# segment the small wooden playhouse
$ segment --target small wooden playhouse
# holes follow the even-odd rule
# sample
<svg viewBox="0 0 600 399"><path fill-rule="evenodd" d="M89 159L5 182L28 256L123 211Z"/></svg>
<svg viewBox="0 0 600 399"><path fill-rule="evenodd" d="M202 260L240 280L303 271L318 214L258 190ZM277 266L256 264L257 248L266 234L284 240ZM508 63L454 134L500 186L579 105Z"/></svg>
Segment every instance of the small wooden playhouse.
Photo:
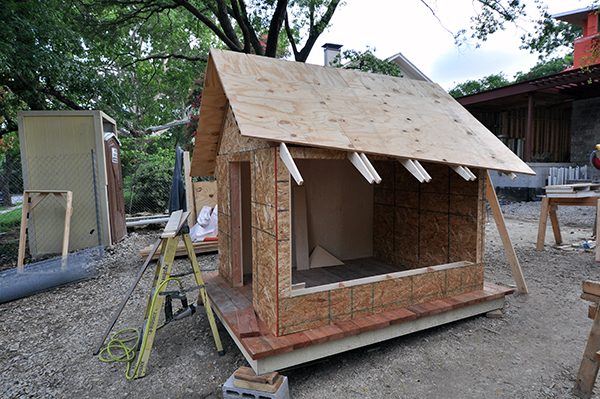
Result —
<svg viewBox="0 0 600 399"><path fill-rule="evenodd" d="M216 176L218 185L220 271L207 276L208 290L218 316L252 367L260 374L503 307L504 296L512 291L484 282L483 254L485 207L484 193L487 170L533 174L532 170L442 89L434 83L324 67L212 49L208 62L192 165L192 176Z"/></svg>

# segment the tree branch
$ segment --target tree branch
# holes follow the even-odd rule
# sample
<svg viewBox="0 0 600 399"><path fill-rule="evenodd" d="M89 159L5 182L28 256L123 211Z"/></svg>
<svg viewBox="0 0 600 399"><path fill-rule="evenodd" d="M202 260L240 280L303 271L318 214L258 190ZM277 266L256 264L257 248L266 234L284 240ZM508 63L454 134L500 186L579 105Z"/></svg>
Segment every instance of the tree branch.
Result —
<svg viewBox="0 0 600 399"><path fill-rule="evenodd" d="M292 49L295 59L297 59L299 55L297 48L297 47L294 36L289 23L289 17L287 12L286 11L285 20L285 29L288 40L292 48Z"/></svg>
<svg viewBox="0 0 600 399"><path fill-rule="evenodd" d="M83 110L84 108L67 97L62 93L51 86L48 85L40 90L40 91L44 93L53 97L65 105L74 110Z"/></svg>
<svg viewBox="0 0 600 399"><path fill-rule="evenodd" d="M145 57L137 59L133 61L123 65L122 68L126 68L136 64L142 62L155 59L180 59L188 61L197 62L207 62L207 56L189 56L181 54L152 54Z"/></svg>
<svg viewBox="0 0 600 399"><path fill-rule="evenodd" d="M439 23L441 27L453 36L455 36L455 33L454 33L445 26L440 18L430 5L424 0L420 0L421 3L427 8L428 8L432 15L436 18Z"/></svg>
<svg viewBox="0 0 600 399"><path fill-rule="evenodd" d="M243 48L244 53L250 53L251 48L249 28L245 23L240 11L237 0L231 0L231 9L228 9L229 12L233 17L236 21L240 27L242 31L244 44L244 50Z"/></svg>
<svg viewBox="0 0 600 399"><path fill-rule="evenodd" d="M191 4L186 0L172 0L174 3L183 7L187 10L195 17L199 20L218 36L225 44L229 48L234 51L241 51L242 49L239 45L235 43L215 24L199 10Z"/></svg>
<svg viewBox="0 0 600 399"><path fill-rule="evenodd" d="M236 47L243 51L243 48L236 33L231 24L227 11L227 7L223 0L215 0L217 4L217 13L215 14L224 32L231 41L236 44Z"/></svg>
<svg viewBox="0 0 600 399"><path fill-rule="evenodd" d="M240 6L240 11L243 21L244 25L246 25L249 29L250 39L250 43L251 43L255 53L259 55L264 55L264 50L262 45L258 37L249 20L248 21L248 16L246 6L244 0L238 0L239 8ZM237 0L232 0L235 2Z"/></svg>
<svg viewBox="0 0 600 399"><path fill-rule="evenodd" d="M299 53L299 56L296 56L296 61L305 62L309 55L311 50L319 36L325 29L328 25L336 9L340 2L340 0L332 0L328 6L326 11L319 21L315 23L313 27L310 31L309 36L305 44L302 49Z"/></svg>
<svg viewBox="0 0 600 399"><path fill-rule="evenodd" d="M287 13L287 6L288 0L278 0L276 6L273 16L271 20L267 39L267 43L265 52L265 56L270 57L276 57L279 34L285 17Z"/></svg>

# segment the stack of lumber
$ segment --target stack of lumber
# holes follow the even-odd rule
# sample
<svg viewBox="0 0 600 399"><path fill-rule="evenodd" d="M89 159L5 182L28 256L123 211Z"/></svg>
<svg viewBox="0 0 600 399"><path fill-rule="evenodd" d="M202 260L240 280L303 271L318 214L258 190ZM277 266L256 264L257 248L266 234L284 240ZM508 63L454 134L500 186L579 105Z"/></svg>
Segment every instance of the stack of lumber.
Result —
<svg viewBox="0 0 600 399"><path fill-rule="evenodd" d="M257 391L268 392L273 393L277 391L283 382L283 377L276 372L272 372L260 375L256 375L252 368L248 367L239 367L234 373L234 378L233 382L235 387L249 389Z"/></svg>
<svg viewBox="0 0 600 399"><path fill-rule="evenodd" d="M556 185L551 185L544 187L547 197L573 198L588 197L593 197L600 196L600 184L586 183L576 183L578 184Z"/></svg>
<svg viewBox="0 0 600 399"><path fill-rule="evenodd" d="M213 240L211 241L193 242L194 250L196 254L200 254L214 252L218 251L218 240ZM183 241L179 241L176 252L176 257L187 256L187 252ZM140 257L145 258L149 255L151 251L153 246L149 244L149 246L142 248L139 252ZM160 255L161 249L160 246L152 259L158 259Z"/></svg>

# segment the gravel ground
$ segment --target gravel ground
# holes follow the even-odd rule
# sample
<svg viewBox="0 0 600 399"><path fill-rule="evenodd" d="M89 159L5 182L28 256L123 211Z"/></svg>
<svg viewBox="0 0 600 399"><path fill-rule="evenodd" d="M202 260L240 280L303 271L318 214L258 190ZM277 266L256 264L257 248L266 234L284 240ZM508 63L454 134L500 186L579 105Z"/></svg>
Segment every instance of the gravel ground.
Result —
<svg viewBox="0 0 600 399"><path fill-rule="evenodd" d="M540 202L503 204L509 229L530 290L530 296L508 296L503 319L477 317L335 356L309 365L284 372L289 377L291 394L295 398L483 398L571 398L571 390L591 323L587 318L587 304L579 298L582 279L600 279L600 267L589 252L560 250L550 247L551 231L548 225L546 250L541 252L534 251ZM158 332L146 378L134 381L125 381L123 364L103 364L92 356L92 352L111 315L142 263L135 253L155 239L152 233L132 233L101 260L98 278L59 288L0 306L0 397L62 398L67 397L102 398L130 397L173 398L220 398L220 386L231 373L246 362L224 330L220 328L226 354L220 358L216 353L206 318L202 314L167 326ZM486 228L486 280L502 284L512 284L512 279L493 220ZM592 208L563 207L558 213L565 242L576 243L589 238L594 215ZM140 325L151 274L147 273L122 316L119 327ZM202 270L215 269L217 255L199 257ZM178 261L175 267L184 271L184 262Z"/></svg>

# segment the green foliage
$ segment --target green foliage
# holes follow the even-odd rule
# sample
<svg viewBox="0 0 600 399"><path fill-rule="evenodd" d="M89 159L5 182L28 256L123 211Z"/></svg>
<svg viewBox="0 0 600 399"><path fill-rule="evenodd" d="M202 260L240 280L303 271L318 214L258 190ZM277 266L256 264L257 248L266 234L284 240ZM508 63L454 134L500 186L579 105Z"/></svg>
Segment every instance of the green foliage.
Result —
<svg viewBox="0 0 600 399"><path fill-rule="evenodd" d="M11 194L17 193L21 193L23 189L20 155L18 136L17 132L13 132L0 137L0 205L11 206Z"/></svg>
<svg viewBox="0 0 600 399"><path fill-rule="evenodd" d="M0 26L0 107L2 111L2 127L6 131L16 130L14 120L16 111L25 107L34 109L77 108L95 105L91 100L100 96L101 81L100 72L90 66L98 66L95 59L86 54L85 41L77 31L75 20L76 11L70 4L57 0L33 0L25 2L16 0L6 0L0 8L0 18L3 22Z"/></svg>
<svg viewBox="0 0 600 399"><path fill-rule="evenodd" d="M524 34L521 38L522 44L520 48L529 50L532 53L538 53L540 59L543 60L562 50L567 50L572 51L574 40L582 35L582 31L581 27L554 19L547 11L545 6L539 6L543 13L536 24L535 31Z"/></svg>
<svg viewBox="0 0 600 399"><path fill-rule="evenodd" d="M558 73L571 66L573 61L573 55L569 55L564 57L559 57L553 58L547 61L541 61L539 62L527 72L518 72L515 74L515 78L514 82L517 83L553 74Z"/></svg>
<svg viewBox="0 0 600 399"><path fill-rule="evenodd" d="M474 15L470 19L471 23L470 27L460 30L454 34L455 40L459 46L470 39L474 40L478 43L487 40L489 36L500 30L504 30L507 22L514 23L527 14L526 6L522 0L477 0L472 2L473 4ZM536 3L542 0L535 0Z"/></svg>
<svg viewBox="0 0 600 399"><path fill-rule="evenodd" d="M367 48L366 50L362 52L354 50L347 50L342 52L343 58L346 63L342 64L340 59L335 60L334 66L349 69L357 69L366 72L375 73L399 77L402 77L402 72L400 68L397 64L386 60L382 60L373 54L374 49Z"/></svg>
<svg viewBox="0 0 600 399"><path fill-rule="evenodd" d="M153 213L163 213L167 211L174 161L167 163L159 163L156 159L150 158L136 169L135 173L131 178L131 183L130 190L125 192L126 205L127 213L137 213L141 211Z"/></svg>
<svg viewBox="0 0 600 399"><path fill-rule="evenodd" d="M236 51L273 56L287 56L291 43L297 60L305 61L316 40L328 24L340 0L179 0L175 1L99 0L5 0L0 10L0 17L4 23L0 27L0 136L16 129L16 111L30 109L102 109L115 118L119 126L138 134L145 128L185 118L190 104L185 101L196 77L204 70L208 49L212 47L226 47ZM296 48L303 39L303 48Z"/></svg>
<svg viewBox="0 0 600 399"><path fill-rule="evenodd" d="M514 76L514 80L508 80L506 76L502 73L489 75L479 80L471 80L458 84L448 92L449 94L456 98L509 85L515 83L519 83L553 74L558 73L571 66L573 61L573 56L571 54L564 57L557 57L544 61L540 61L527 72L517 72Z"/></svg>
<svg viewBox="0 0 600 399"><path fill-rule="evenodd" d="M178 143L179 135L167 133L162 135L139 137L122 137L121 158L123 172L125 204L127 213L137 213L141 211L147 212L160 213L164 212L168 205L168 195L170 188L175 158L175 148Z"/></svg>
<svg viewBox="0 0 600 399"><path fill-rule="evenodd" d="M544 0L535 0L528 2L521 0L474 0L473 4L474 14L471 18L471 23L469 27L458 31L454 36L456 43L460 45L470 40L474 40L477 46L499 30L504 30L508 22L519 27L521 22L529 23L533 21L535 25L534 30L521 35L521 48L537 54L542 61L565 51L572 51L574 39L581 35L581 28L571 24L555 20L549 13ZM589 0L590 5L597 5L599 0ZM421 1L426 5L435 13L433 9L429 6L427 1Z"/></svg>
<svg viewBox="0 0 600 399"><path fill-rule="evenodd" d="M21 213L21 208L17 208L8 212L2 213L0 215L0 233L5 233L16 229L20 225Z"/></svg>
<svg viewBox="0 0 600 399"><path fill-rule="evenodd" d="M0 28L0 135L16 129L15 117L18 110L29 109L101 109L117 119L119 125L134 130L179 119L184 115L187 93L196 75L202 70L208 48L214 43L212 34L185 11L151 16L145 20L136 20L127 25L101 29L95 21L117 15L116 11L108 9L101 12L96 7L81 7L80 1L42 0L23 1L6 0L0 10L3 23ZM183 55L185 59L171 57L153 58L155 52L161 55Z"/></svg>
<svg viewBox="0 0 600 399"><path fill-rule="evenodd" d="M125 19L126 9L111 2L83 1L86 7L80 18L83 34L93 36L96 49L104 55L117 76L119 97L118 101L119 107L113 110L112 114L129 130L137 130L183 118L187 111L186 99L194 81L205 68L205 62L209 48L215 46L215 39L211 31L201 24L188 12L181 8L166 9L163 13L152 13L142 18Z"/></svg>
<svg viewBox="0 0 600 399"><path fill-rule="evenodd" d="M456 98L504 86L505 86L511 83L502 72L497 74L492 74L484 77L478 80L469 80L459 84L449 91L449 94Z"/></svg>

